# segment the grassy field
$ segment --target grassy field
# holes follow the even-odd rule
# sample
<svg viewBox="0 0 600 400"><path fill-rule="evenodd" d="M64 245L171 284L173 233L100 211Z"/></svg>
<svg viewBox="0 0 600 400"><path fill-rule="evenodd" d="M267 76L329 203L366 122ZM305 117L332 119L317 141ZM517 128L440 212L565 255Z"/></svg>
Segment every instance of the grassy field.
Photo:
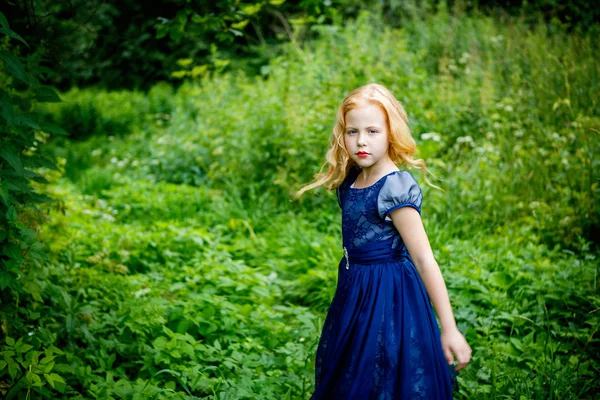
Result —
<svg viewBox="0 0 600 400"><path fill-rule="evenodd" d="M42 227L42 238L53 263L38 283L52 295L38 305L39 340L56 348L56 371L68 384L63 398L307 399L314 386L314 356L324 318L335 289L341 245L340 213L334 194L320 189L292 203L289 194L311 179L323 163L336 108L349 90L371 81L387 85L407 109L420 151L445 191L429 188L414 169L424 192L422 219L445 278L458 325L473 349L472 362L459 374L460 399L591 399L599 389L600 341L599 251L592 240L600 225L600 129L598 44L593 34L567 33L557 24L526 26L521 20L449 15L443 9L435 15L406 21L401 29L387 29L375 15L364 14L343 26L316 26L320 39L288 48L256 77L234 72L187 82L177 89L160 84L147 93L73 90L63 95L65 102L45 110L72 134L72 140L50 142L54 155L61 157L63 173L47 174L52 183L41 188L60 201Z"/></svg>

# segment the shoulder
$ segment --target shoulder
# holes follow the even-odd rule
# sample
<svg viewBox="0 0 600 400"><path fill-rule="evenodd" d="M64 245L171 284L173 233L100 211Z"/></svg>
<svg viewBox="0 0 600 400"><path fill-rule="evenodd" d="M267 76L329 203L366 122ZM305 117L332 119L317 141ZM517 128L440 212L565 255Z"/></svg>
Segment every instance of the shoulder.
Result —
<svg viewBox="0 0 600 400"><path fill-rule="evenodd" d="M400 169L399 171L389 174L386 178L379 192L377 204L379 214L382 218L386 218L391 212L400 207L409 206L416 209L419 213L421 212L422 196L421 188L411 173Z"/></svg>

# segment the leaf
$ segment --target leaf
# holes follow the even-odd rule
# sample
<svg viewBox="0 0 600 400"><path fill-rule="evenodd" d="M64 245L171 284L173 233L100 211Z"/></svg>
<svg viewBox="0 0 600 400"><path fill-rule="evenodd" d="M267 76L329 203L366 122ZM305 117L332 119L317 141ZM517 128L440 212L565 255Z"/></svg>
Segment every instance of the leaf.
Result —
<svg viewBox="0 0 600 400"><path fill-rule="evenodd" d="M48 156L42 155L36 155L31 158L32 163L37 167L43 167L47 168L51 170L60 171L60 170L56 164Z"/></svg>
<svg viewBox="0 0 600 400"><path fill-rule="evenodd" d="M261 10L263 5L261 4L242 4L244 5L240 5L240 10L244 15L251 16L257 13Z"/></svg>
<svg viewBox="0 0 600 400"><path fill-rule="evenodd" d="M153 347L158 350L163 350L166 348L167 344L167 339L163 336L161 336L156 339L155 339L153 343Z"/></svg>
<svg viewBox="0 0 600 400"><path fill-rule="evenodd" d="M41 383L41 378L35 373L31 371L29 371L26 373L26 377L30 384L32 384L32 385Z"/></svg>
<svg viewBox="0 0 600 400"><path fill-rule="evenodd" d="M569 359L569 363L573 365L577 365L579 362L579 361L578 357L572 355Z"/></svg>
<svg viewBox="0 0 600 400"><path fill-rule="evenodd" d="M47 356L51 356L52 354L56 354L63 355L64 353L62 350L56 347L51 345L52 346L47 347L45 351L45 354L46 352Z"/></svg>
<svg viewBox="0 0 600 400"><path fill-rule="evenodd" d="M25 193L31 192L31 190L28 186L28 182L26 180L38 175L40 175L36 173L28 170L24 170L20 173L16 171L11 169L10 170L0 170L0 175L6 178L12 181L8 184L8 188L12 191L19 191ZM9 179L10 178L17 178L15 179Z"/></svg>
<svg viewBox="0 0 600 400"><path fill-rule="evenodd" d="M236 36L239 37L243 36L243 33L239 30L231 28L228 30Z"/></svg>
<svg viewBox="0 0 600 400"><path fill-rule="evenodd" d="M512 344L519 350L522 351L523 349L523 345L521 341L518 338L514 337L510 337L509 339Z"/></svg>
<svg viewBox="0 0 600 400"><path fill-rule="evenodd" d="M0 184L0 197L3 201L5 205L9 205L9 198L11 197L9 194L6 181L1 181ZM3 238L0 234L0 241L4 239ZM0 232L4 232L5 231L0 231Z"/></svg>
<svg viewBox="0 0 600 400"><path fill-rule="evenodd" d="M64 384L65 382L61 376L55 373L51 373L50 375L55 382L59 382Z"/></svg>
<svg viewBox="0 0 600 400"><path fill-rule="evenodd" d="M186 67L192 64L193 60L194 59L188 58L184 58L186 59L178 59L176 63L182 67Z"/></svg>
<svg viewBox="0 0 600 400"><path fill-rule="evenodd" d="M16 350L22 353L25 353L34 347L28 344L21 344L20 346L16 348Z"/></svg>
<svg viewBox="0 0 600 400"><path fill-rule="evenodd" d="M38 122L39 128L39 129L45 132L57 135L60 135L67 136L68 134L63 128L58 125L48 122L40 121Z"/></svg>
<svg viewBox="0 0 600 400"><path fill-rule="evenodd" d="M7 30L11 30L10 29L8 21L5 16L1 11L0 13L0 26L1 24L3 28Z"/></svg>
<svg viewBox="0 0 600 400"><path fill-rule="evenodd" d="M4 290L8 285L12 278L11 274L4 272L0 272L0 290Z"/></svg>
<svg viewBox="0 0 600 400"><path fill-rule="evenodd" d="M169 28L168 25L165 25L161 23L162 24L156 25L155 24L156 30L156 39L160 39L165 37L168 33L169 32Z"/></svg>
<svg viewBox="0 0 600 400"><path fill-rule="evenodd" d="M40 102L62 102L59 96L53 88L49 86L41 86L35 89L35 93L36 99Z"/></svg>
<svg viewBox="0 0 600 400"><path fill-rule="evenodd" d="M24 125L36 130L40 130L40 127L38 123L34 120L25 115L20 115L15 118L16 123L20 125Z"/></svg>
<svg viewBox="0 0 600 400"><path fill-rule="evenodd" d="M22 260L10 259L8 260L3 260L2 262L7 270L12 271L16 274L19 270L24 261Z"/></svg>
<svg viewBox="0 0 600 400"><path fill-rule="evenodd" d="M19 35L15 32L10 29L8 21L5 16L1 11L0 13L0 25L2 25L2 28L0 28L0 32L4 33L10 37L14 38L20 41L24 44L29 48L29 46L25 40Z"/></svg>
<svg viewBox="0 0 600 400"><path fill-rule="evenodd" d="M503 271L498 271L491 273L489 277L490 282L496 286L502 288L508 288L513 283L513 279L512 276L507 273Z"/></svg>
<svg viewBox="0 0 600 400"><path fill-rule="evenodd" d="M177 378L180 374L179 372L172 370L168 369L165 369L161 370L152 375L152 376L146 383L142 389L142 392L153 379L157 376L161 374L166 373L170 374L176 377Z"/></svg>
<svg viewBox="0 0 600 400"><path fill-rule="evenodd" d="M55 362L51 362L51 363L43 365L40 365L37 367L45 373L48 373L54 368L55 364Z"/></svg>
<svg viewBox="0 0 600 400"><path fill-rule="evenodd" d="M177 78L182 78L186 76L188 74L187 71L174 71L170 74L174 77Z"/></svg>
<svg viewBox="0 0 600 400"><path fill-rule="evenodd" d="M16 210L14 206L10 205L5 215L6 215L6 219L11 222L17 221L18 215ZM4 250L5 254L12 257L13 258L18 260L17 255L21 255L18 253L11 251L12 247L8 246L6 246ZM8 254L10 250L12 254ZM15 246L16 248L15 244L10 246Z"/></svg>
<svg viewBox="0 0 600 400"><path fill-rule="evenodd" d="M202 316L206 319L212 319L216 312L215 308L211 305L207 305L202 311Z"/></svg>
<svg viewBox="0 0 600 400"><path fill-rule="evenodd" d="M231 28L236 29L242 29L249 23L249 19L245 19L236 23L232 23L230 26Z"/></svg>
<svg viewBox="0 0 600 400"><path fill-rule="evenodd" d="M43 358L42 359L40 362L41 365L47 364L51 362L56 356L47 356Z"/></svg>
<svg viewBox="0 0 600 400"><path fill-rule="evenodd" d="M232 358L239 362L242 360L243 356L243 354L237 351L233 351L232 356Z"/></svg>
<svg viewBox="0 0 600 400"><path fill-rule="evenodd" d="M7 73L20 80L26 82L26 73L23 67L18 59L14 55L7 51L3 50L0 53L0 61L4 62L4 67Z"/></svg>
<svg viewBox="0 0 600 400"><path fill-rule="evenodd" d="M31 178L34 181L45 184L48 184L49 182L44 176L38 175Z"/></svg>
<svg viewBox="0 0 600 400"><path fill-rule="evenodd" d="M19 366L14 362L10 361L8 363L8 368L9 374L13 380L16 378L17 374L20 370Z"/></svg>
<svg viewBox="0 0 600 400"><path fill-rule="evenodd" d="M189 326L189 321L186 319L181 319L177 325L176 330L177 333L184 333L188 330Z"/></svg>
<svg viewBox="0 0 600 400"><path fill-rule="evenodd" d="M13 167L18 173L23 173L24 171L21 159L19 154L16 148L10 143L4 145L0 150L0 156L7 161L9 165Z"/></svg>
<svg viewBox="0 0 600 400"><path fill-rule="evenodd" d="M14 106L9 96L5 92L0 89L0 116L5 120L7 125L11 126L15 125L17 121L17 117L14 111Z"/></svg>
<svg viewBox="0 0 600 400"><path fill-rule="evenodd" d="M15 342L12 338L7 336L6 339L6 344L9 346L14 346Z"/></svg>
<svg viewBox="0 0 600 400"><path fill-rule="evenodd" d="M52 387L53 388L55 388L54 381L52 378L52 376L48 374L44 373L44 376L48 382Z"/></svg>

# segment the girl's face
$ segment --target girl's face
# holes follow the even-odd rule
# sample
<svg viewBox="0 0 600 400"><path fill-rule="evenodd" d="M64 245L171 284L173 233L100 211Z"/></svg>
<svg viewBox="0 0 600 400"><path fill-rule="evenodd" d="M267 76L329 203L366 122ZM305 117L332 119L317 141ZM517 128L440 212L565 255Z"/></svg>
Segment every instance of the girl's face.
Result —
<svg viewBox="0 0 600 400"><path fill-rule="evenodd" d="M354 108L346 113L345 118L345 126L344 139L346 148L351 158L360 166L368 169L379 164L383 164L389 158L388 153L389 142L388 138L387 121L385 113L375 104L368 103Z"/></svg>

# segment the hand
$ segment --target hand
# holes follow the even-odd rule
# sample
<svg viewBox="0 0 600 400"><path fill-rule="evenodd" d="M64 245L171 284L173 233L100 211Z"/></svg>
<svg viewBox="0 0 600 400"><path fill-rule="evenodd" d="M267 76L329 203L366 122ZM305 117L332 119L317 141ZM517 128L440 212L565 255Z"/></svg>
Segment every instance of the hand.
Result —
<svg viewBox="0 0 600 400"><path fill-rule="evenodd" d="M457 371L465 367L470 360L472 352L464 337L456 327L447 331L442 331L441 338L442 348L449 366L454 363L454 354L457 357L458 365L454 368Z"/></svg>

